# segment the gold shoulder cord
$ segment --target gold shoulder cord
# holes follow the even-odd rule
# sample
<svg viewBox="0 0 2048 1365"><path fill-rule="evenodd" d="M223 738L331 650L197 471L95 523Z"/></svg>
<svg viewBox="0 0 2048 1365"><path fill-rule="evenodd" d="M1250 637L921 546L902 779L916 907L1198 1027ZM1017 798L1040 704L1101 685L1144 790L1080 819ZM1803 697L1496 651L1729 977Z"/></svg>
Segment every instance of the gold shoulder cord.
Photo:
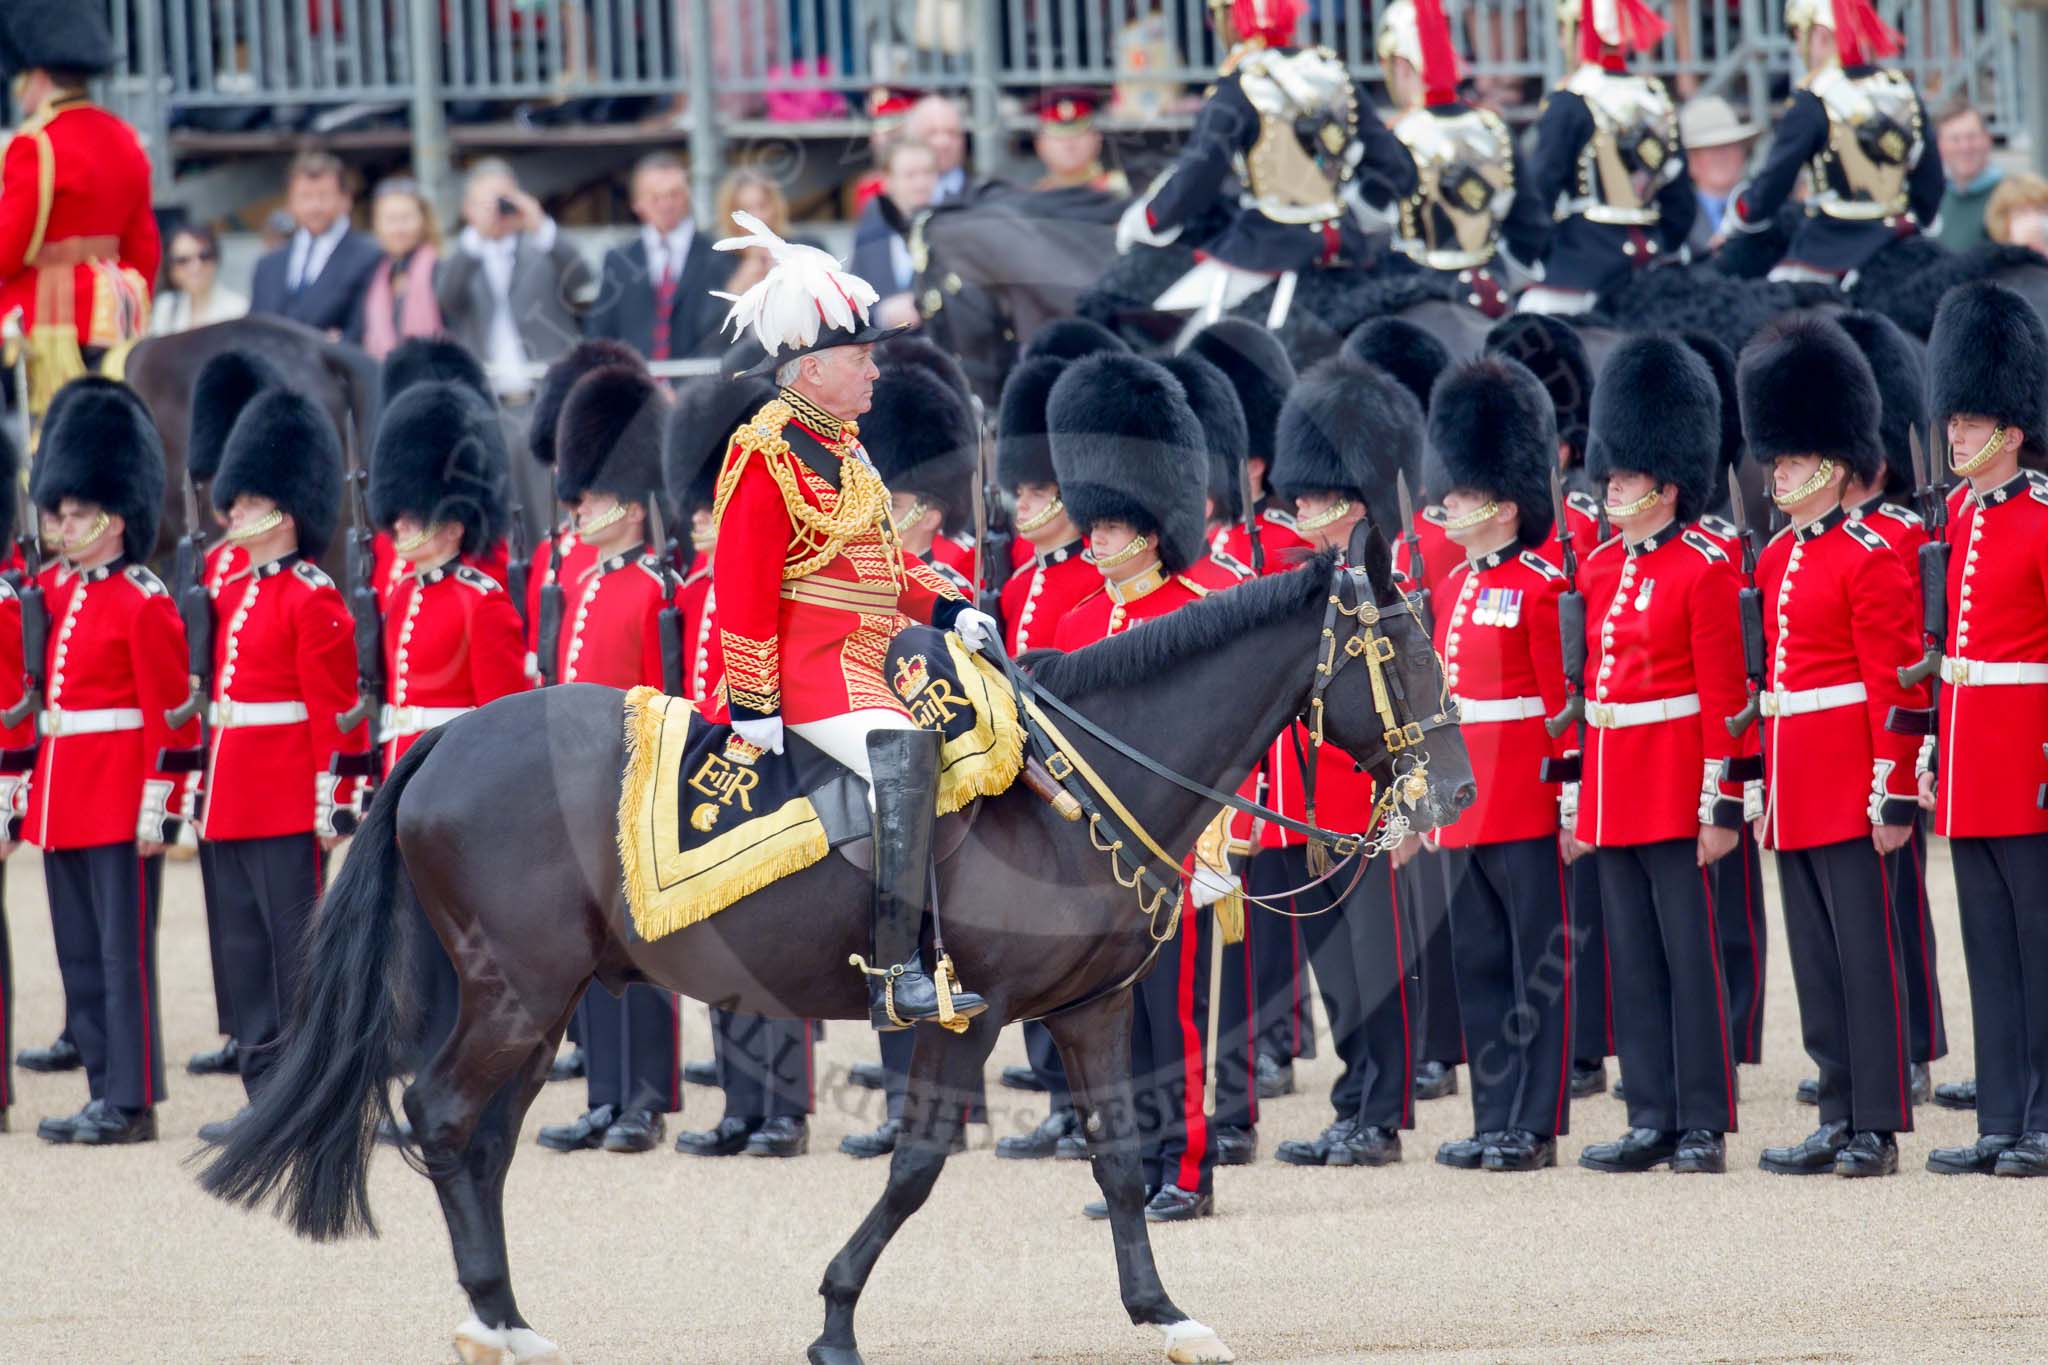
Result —
<svg viewBox="0 0 2048 1365"><path fill-rule="evenodd" d="M781 574L784 581L809 575L837 556L846 542L887 518L888 493L879 476L863 459L848 459L842 462L842 484L836 509L828 514L807 501L787 458L792 448L780 433L795 413L785 401L771 399L733 438L738 457L728 457L715 491L714 520L722 523L723 512L749 456L760 453L765 468L780 490L795 530L795 538Z"/></svg>

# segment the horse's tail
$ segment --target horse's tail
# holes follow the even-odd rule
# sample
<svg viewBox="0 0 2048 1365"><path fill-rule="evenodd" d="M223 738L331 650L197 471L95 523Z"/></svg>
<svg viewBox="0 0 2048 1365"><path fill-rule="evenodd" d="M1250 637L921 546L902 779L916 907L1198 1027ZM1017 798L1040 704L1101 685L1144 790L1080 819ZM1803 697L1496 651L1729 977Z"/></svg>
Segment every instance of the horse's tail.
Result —
<svg viewBox="0 0 2048 1365"><path fill-rule="evenodd" d="M405 963L403 924L394 909L406 877L396 839L396 812L401 796L442 732L430 729L408 750L370 804L343 866L324 898L312 929L299 1000L265 1085L199 1177L209 1194L253 1208L276 1195L280 1213L299 1234L320 1241L376 1230L367 1197L367 1171L378 1121L391 1115L388 1083L399 1070L400 992Z"/></svg>

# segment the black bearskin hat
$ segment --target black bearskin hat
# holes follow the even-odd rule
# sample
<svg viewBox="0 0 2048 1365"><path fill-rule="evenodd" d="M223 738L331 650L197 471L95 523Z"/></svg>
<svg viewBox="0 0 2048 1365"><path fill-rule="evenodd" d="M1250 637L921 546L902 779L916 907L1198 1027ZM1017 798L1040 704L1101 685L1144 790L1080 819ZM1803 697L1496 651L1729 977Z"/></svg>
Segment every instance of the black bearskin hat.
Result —
<svg viewBox="0 0 2048 1365"><path fill-rule="evenodd" d="M152 416L132 388L105 377L89 376L71 381L60 392L62 411L52 402L34 462L33 498L39 508L54 513L66 497L89 502L125 520L124 551L129 560L145 562L156 548L166 483L165 453Z"/></svg>
<svg viewBox="0 0 2048 1365"><path fill-rule="evenodd" d="M1883 492L1899 497L1910 494L1917 484L1911 457L1910 431L1925 431L1927 420L1925 347L1884 314L1861 310L1850 310L1834 315L1835 321L1864 354L1876 381L1882 405L1878 428L1886 466Z"/></svg>
<svg viewBox="0 0 2048 1365"><path fill-rule="evenodd" d="M1736 356L1718 339L1710 333L1694 329L1677 334L1706 364L1715 381L1720 401L1720 442L1713 486L1708 497L1708 508L1720 508L1726 501L1724 471L1739 465L1745 447Z"/></svg>
<svg viewBox="0 0 2048 1365"><path fill-rule="evenodd" d="M763 378L729 380L719 375L684 380L677 388L675 405L669 414L662 455L664 485L671 505L680 517L688 519L699 506L707 508L713 503L716 482L735 431L776 396L774 384Z"/></svg>
<svg viewBox="0 0 2048 1365"><path fill-rule="evenodd" d="M1503 355L1523 365L1541 382L1552 399L1559 440L1571 448L1575 462L1582 462L1587 439L1594 375L1584 343L1575 328L1555 316L1533 313L1512 315L1495 325L1487 334L1483 348L1489 353Z"/></svg>
<svg viewBox="0 0 2048 1365"><path fill-rule="evenodd" d="M536 389L532 405L529 432L529 451L534 459L543 465L554 465L557 459L557 429L563 405L570 391L583 376L597 369L618 366L645 369L645 362L639 353L623 342L606 338L583 339L548 367Z"/></svg>
<svg viewBox="0 0 2048 1365"><path fill-rule="evenodd" d="M1281 411L1298 376L1284 345L1269 331L1243 318L1226 317L1200 330L1187 348L1213 364L1224 373L1236 390L1246 421L1249 441L1244 457L1265 460L1269 475L1277 454L1277 430Z"/></svg>
<svg viewBox="0 0 2048 1365"><path fill-rule="evenodd" d="M1468 488L1517 505L1519 516L1518 538L1524 547L1536 547L1548 540L1554 519L1549 476L1556 459L1557 441L1554 404L1549 392L1531 372L1513 359L1496 355L1477 358L1447 370L1435 386L1429 412L1425 496L1436 502L1453 488Z"/></svg>
<svg viewBox="0 0 2048 1365"><path fill-rule="evenodd" d="M563 503L572 504L587 492L609 493L625 501L644 501L662 488L662 445L669 403L661 388L642 367L605 367L588 373L570 390L557 423L556 493Z"/></svg>
<svg viewBox="0 0 2048 1365"><path fill-rule="evenodd" d="M2048 328L2030 303L2016 292L1987 280L1954 287L1941 301L1929 339L1930 403L1932 421L1943 426L1956 413L1987 418L2023 430L2028 446L2038 449L2048 434L2043 422L2048 413Z"/></svg>
<svg viewBox="0 0 2048 1365"><path fill-rule="evenodd" d="M973 521L974 476L978 449L972 412L957 393L932 371L916 365L902 365L883 372L874 384L870 409L859 419L860 440L891 492L909 493L943 508L945 531L956 532Z"/></svg>
<svg viewBox="0 0 2048 1365"><path fill-rule="evenodd" d="M1861 350L1835 322L1819 314L1798 312L1768 323L1745 347L1739 360L1738 379L1742 425L1751 457L1766 467L1777 457L1812 454L1839 460L1859 481L1875 482L1883 466L1878 427L1882 405L1871 369Z"/></svg>
<svg viewBox="0 0 2048 1365"><path fill-rule="evenodd" d="M1104 352L1067 365L1049 397L1048 422L1052 461L1067 511L1084 534L1098 521L1118 520L1155 537L1165 570L1178 573L1205 554L1204 480L1200 461L1204 446L1202 429L1178 380L1158 364L1126 352Z"/></svg>
<svg viewBox="0 0 2048 1365"><path fill-rule="evenodd" d="M339 519L342 494L342 452L328 413L315 401L284 387L264 392L248 405L230 432L219 469L210 488L215 508L225 514L240 494L247 493L268 497L295 520L300 551L313 560L325 556Z"/></svg>
<svg viewBox="0 0 2048 1365"><path fill-rule="evenodd" d="M1013 490L1025 483L1057 483L1047 435L1047 412L1051 391L1070 363L1050 356L1022 362L1008 374L1000 399L996 445L997 475L1000 487Z"/></svg>
<svg viewBox="0 0 2048 1365"><path fill-rule="evenodd" d="M1681 522L1695 521L1709 504L1721 440L1719 392L1709 365L1679 338L1668 334L1643 334L1626 338L1612 351L1595 384L1586 470L1597 481L1621 472L1636 471L1678 488L1676 515Z"/></svg>
<svg viewBox="0 0 2048 1365"><path fill-rule="evenodd" d="M416 337L404 340L385 357L380 370L380 387L383 404L388 405L407 389L418 383L441 381L461 384L471 389L489 405L495 405L496 398L482 363L466 346L446 337Z"/></svg>
<svg viewBox="0 0 2048 1365"><path fill-rule="evenodd" d="M1304 375L1288 397L1278 432L1279 455L1269 480L1286 497L1336 489L1364 499L1376 527L1390 539L1402 529L1396 492L1397 475L1419 473L1425 421L1421 404L1406 386L1383 369L1339 355L1321 362Z"/></svg>
<svg viewBox="0 0 2048 1365"><path fill-rule="evenodd" d="M1072 361L1103 352L1130 353L1126 343L1103 325L1088 319L1075 317L1051 320L1036 331L1025 345L1020 358L1026 361L1043 357Z"/></svg>
<svg viewBox="0 0 2048 1365"><path fill-rule="evenodd" d="M1243 515L1238 474L1248 442L1248 426L1234 387L1220 369L1197 353L1189 351L1160 361L1182 383L1191 407L1203 429L1206 452L1203 478L1214 516L1225 521L1236 521Z"/></svg>
<svg viewBox="0 0 2048 1365"><path fill-rule="evenodd" d="M103 6L77 3L73 0L6 0L0 7L0 79L9 79L33 68L95 76L114 67L115 53Z"/></svg>
<svg viewBox="0 0 2048 1365"><path fill-rule="evenodd" d="M961 402L971 410L973 406L973 392L967 377L958 360L924 337L912 332L894 337L877 345L874 352L874 359L878 369L885 373L893 367L914 366L930 371L958 395Z"/></svg>
<svg viewBox="0 0 2048 1365"><path fill-rule="evenodd" d="M498 416L466 385L442 381L417 384L404 391L385 411L377 433L367 499L371 520L387 531L401 515L411 515L428 524L458 522L465 528L460 551L474 556L501 537L507 524L507 476L504 440Z"/></svg>
<svg viewBox="0 0 2048 1365"><path fill-rule="evenodd" d="M243 410L262 393L288 387L282 373L258 353L233 348L210 357L201 368L192 389L186 456L186 475L195 482L204 482L216 477L230 433Z"/></svg>
<svg viewBox="0 0 2048 1365"><path fill-rule="evenodd" d="M1448 349L1432 335L1412 322L1396 317L1379 317L1360 325L1345 340L1341 353L1345 358L1379 368L1398 380L1413 394L1424 413L1428 412L1435 383L1452 362Z"/></svg>

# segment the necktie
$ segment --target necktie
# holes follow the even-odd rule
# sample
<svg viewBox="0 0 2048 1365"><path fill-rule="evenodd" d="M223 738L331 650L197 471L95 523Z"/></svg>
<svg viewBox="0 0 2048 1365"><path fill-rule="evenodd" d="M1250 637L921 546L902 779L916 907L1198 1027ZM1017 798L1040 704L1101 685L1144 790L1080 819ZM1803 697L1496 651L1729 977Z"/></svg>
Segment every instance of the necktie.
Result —
<svg viewBox="0 0 2048 1365"><path fill-rule="evenodd" d="M670 332L671 314L676 291L676 284L671 251L664 249L660 276L655 291L655 314L652 327L650 353L650 360L659 361L670 359Z"/></svg>

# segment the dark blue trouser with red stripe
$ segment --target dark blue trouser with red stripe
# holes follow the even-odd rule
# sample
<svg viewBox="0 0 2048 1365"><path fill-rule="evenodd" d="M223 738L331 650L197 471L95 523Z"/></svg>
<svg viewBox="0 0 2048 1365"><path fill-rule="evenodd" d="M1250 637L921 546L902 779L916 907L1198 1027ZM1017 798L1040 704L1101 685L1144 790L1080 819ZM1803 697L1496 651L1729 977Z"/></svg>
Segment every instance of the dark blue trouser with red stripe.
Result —
<svg viewBox="0 0 2048 1365"><path fill-rule="evenodd" d="M1281 1063L1315 1057L1315 1035L1308 1000L1309 983L1307 951L1299 920L1253 908L1249 914L1248 932L1254 975L1254 1007L1257 1018L1257 1050ZM1261 898L1277 895L1300 883L1288 880L1282 848L1256 850L1251 856L1244 876L1248 888Z"/></svg>
<svg viewBox="0 0 2048 1365"><path fill-rule="evenodd" d="M586 987L581 1005L589 1107L644 1108L659 1113L681 1112L680 1005L674 993L640 983L626 985L623 995L616 997L594 980Z"/></svg>
<svg viewBox="0 0 2048 1365"><path fill-rule="evenodd" d="M64 989L67 1030L79 1049L92 1096L129 1111L150 1107L165 1100L166 1090L157 963L157 937L163 856L140 859L133 841L81 849L46 851L44 865L57 956Z"/></svg>
<svg viewBox="0 0 2048 1365"><path fill-rule="evenodd" d="M2043 887L2048 885L2048 833L1992 837L1950 837L1950 847L1960 912L1961 937L1970 986L1977 1092L1977 1124L1981 1135L2048 1131L2048 917L2039 905Z"/></svg>
<svg viewBox="0 0 2048 1365"><path fill-rule="evenodd" d="M1947 1056L1948 1044L1937 967L1938 957L1926 882L1927 831L1925 817L1916 819L1910 841L1886 858L1886 879L1903 958L1909 1036L1909 1059L1923 1064Z"/></svg>
<svg viewBox="0 0 2048 1365"><path fill-rule="evenodd" d="M1413 1128L1415 1035L1413 1020L1414 955L1387 858L1372 859L1354 887L1348 870L1291 899L1291 910L1307 916L1299 920L1341 1068L1330 1097L1338 1119L1391 1129ZM1311 881L1305 846L1280 850L1289 886L1300 887ZM1328 909L1349 886L1349 895Z"/></svg>
<svg viewBox="0 0 2048 1365"><path fill-rule="evenodd" d="M1761 1062L1766 966L1768 955L1761 852L1747 821L1739 832L1738 846L1710 868L1717 929L1721 943L1723 975L1728 997L1732 1053L1737 1064L1755 1064Z"/></svg>
<svg viewBox="0 0 2048 1365"><path fill-rule="evenodd" d="M1207 1029L1211 938L1215 930L1215 914L1184 905L1176 934L1161 945L1150 972L1135 985L1132 1051L1133 1099L1147 1192L1152 1194L1168 1183L1197 1194L1213 1192L1214 1149L1210 1137L1211 1119L1204 1113L1205 1073L1204 1037Z"/></svg>
<svg viewBox="0 0 2048 1365"><path fill-rule="evenodd" d="M1574 996L1573 1011L1574 1059L1581 1064L1594 1065L1615 1054L1610 965L1600 890L1597 849L1582 853L1567 870L1573 929L1578 948L1572 965Z"/></svg>
<svg viewBox="0 0 2048 1365"><path fill-rule="evenodd" d="M762 1017L713 1006L710 1012L716 1065L725 1102L725 1117L756 1121L777 1117L802 1117L813 1111L815 1090L814 1025L811 1021Z"/></svg>
<svg viewBox="0 0 2048 1365"><path fill-rule="evenodd" d="M324 880L325 855L312 832L289 835L209 842L213 892L208 920L216 924L221 975L215 981L216 994L226 994L244 1090L253 1100L276 1059L277 1043L298 994L305 967L308 926Z"/></svg>

